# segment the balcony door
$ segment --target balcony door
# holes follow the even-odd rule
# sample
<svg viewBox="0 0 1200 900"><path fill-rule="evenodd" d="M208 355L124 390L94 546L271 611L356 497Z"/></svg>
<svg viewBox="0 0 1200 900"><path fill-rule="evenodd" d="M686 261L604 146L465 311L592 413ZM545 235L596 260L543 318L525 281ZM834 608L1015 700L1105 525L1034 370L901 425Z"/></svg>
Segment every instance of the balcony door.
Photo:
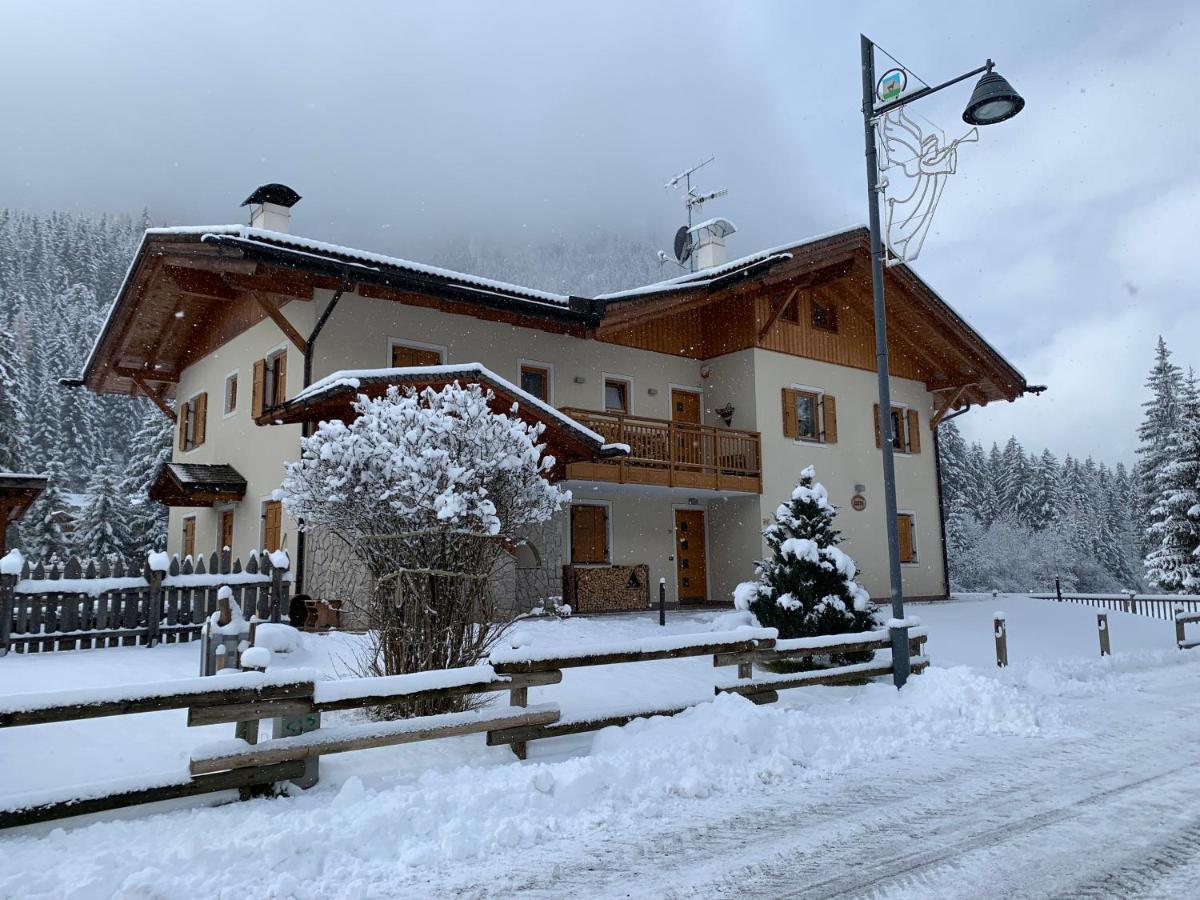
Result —
<svg viewBox="0 0 1200 900"><path fill-rule="evenodd" d="M707 567L704 510L688 508L675 510L675 526L678 598L681 603L707 601Z"/></svg>
<svg viewBox="0 0 1200 900"><path fill-rule="evenodd" d="M671 393L672 422L676 423L674 442L675 446L674 461L685 466L698 466L704 463L705 457L702 432L699 427L693 428L687 426L699 426L701 422L701 394L697 392L672 388Z"/></svg>

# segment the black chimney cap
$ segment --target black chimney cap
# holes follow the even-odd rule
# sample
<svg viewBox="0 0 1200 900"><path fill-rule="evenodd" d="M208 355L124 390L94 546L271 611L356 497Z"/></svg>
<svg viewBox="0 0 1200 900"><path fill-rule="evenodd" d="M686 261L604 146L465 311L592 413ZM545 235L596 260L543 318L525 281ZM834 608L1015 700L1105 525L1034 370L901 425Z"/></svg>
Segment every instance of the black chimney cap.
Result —
<svg viewBox="0 0 1200 900"><path fill-rule="evenodd" d="M285 185L277 183L272 183L260 186L240 205L245 206L253 204L270 203L289 208L293 206L303 198L291 188Z"/></svg>

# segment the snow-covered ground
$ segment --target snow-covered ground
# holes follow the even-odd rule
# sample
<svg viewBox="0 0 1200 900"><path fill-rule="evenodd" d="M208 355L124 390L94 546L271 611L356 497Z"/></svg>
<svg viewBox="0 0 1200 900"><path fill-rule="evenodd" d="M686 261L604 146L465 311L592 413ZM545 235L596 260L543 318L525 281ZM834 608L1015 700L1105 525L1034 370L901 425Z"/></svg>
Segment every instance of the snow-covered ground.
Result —
<svg viewBox="0 0 1200 900"><path fill-rule="evenodd" d="M1182 793L1200 786L1200 747L1193 750L1200 655L1174 650L1173 624L1110 611L1113 658L1099 659L1094 609L1003 594L911 607L930 632L931 669L898 695L888 684L792 690L777 705L758 707L734 695L713 699L711 657L567 670L562 684L531 690L530 703L558 702L566 715L609 707L703 704L679 716L530 744L528 762L518 763L507 748L486 748L482 735L325 757L319 787L288 798L211 806L193 799L14 830L1 836L0 897L192 896L337 897L580 893L595 896L853 894L871 884L898 896L1037 895L1067 889L1150 846L1200 822L1184 821ZM174 712L0 730L0 805L18 796L126 776L181 772L192 746L230 736L232 725L186 729L184 712ZM11 693L195 676L198 644L5 657L0 663L0 692ZM528 646L577 649L586 644L709 630L715 614L671 615L666 630L644 615L522 622L512 636ZM347 676L356 637L307 634L303 649L273 662ZM991 620L997 610L1008 616L1010 668L995 669ZM1163 869L1160 885L1178 888L1200 872L1185 852Z"/></svg>

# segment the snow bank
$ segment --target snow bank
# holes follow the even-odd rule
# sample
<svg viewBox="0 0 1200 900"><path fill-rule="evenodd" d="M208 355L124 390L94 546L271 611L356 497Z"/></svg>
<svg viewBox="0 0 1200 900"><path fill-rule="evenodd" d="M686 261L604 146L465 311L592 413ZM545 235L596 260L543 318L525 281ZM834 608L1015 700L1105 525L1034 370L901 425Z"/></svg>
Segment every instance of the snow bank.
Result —
<svg viewBox="0 0 1200 900"><path fill-rule="evenodd" d="M797 797L796 815L804 816L803 785L923 747L950 748L970 735L1031 735L1038 731L1037 719L1012 688L966 669L928 672L900 692L881 684L839 693L839 702L806 710L757 706L738 696L724 695L671 718L646 719L596 733L591 754L551 763L516 763L505 747L484 752L479 734L460 739L478 748L473 765L448 765L380 778L356 775L286 799L269 799L34 834L11 833L5 840L9 858L21 863L0 870L0 895L61 895L88 890L104 895L331 897L369 895L385 883L397 894L428 895L440 874L461 870L465 860L501 870L504 854L519 853L558 841L585 842L605 834L634 846L649 829L702 818L714 805L788 791ZM418 747L371 751L391 759ZM342 763L367 759L369 754L350 754L330 759ZM229 853L227 847L255 847L254 853ZM452 741L437 746L442 753L452 752ZM216 844L202 835L220 835Z"/></svg>
<svg viewBox="0 0 1200 900"><path fill-rule="evenodd" d="M285 654L299 651L303 646L303 636L300 631L289 625L278 623L261 623L256 626L255 633L255 647L265 648L276 653Z"/></svg>

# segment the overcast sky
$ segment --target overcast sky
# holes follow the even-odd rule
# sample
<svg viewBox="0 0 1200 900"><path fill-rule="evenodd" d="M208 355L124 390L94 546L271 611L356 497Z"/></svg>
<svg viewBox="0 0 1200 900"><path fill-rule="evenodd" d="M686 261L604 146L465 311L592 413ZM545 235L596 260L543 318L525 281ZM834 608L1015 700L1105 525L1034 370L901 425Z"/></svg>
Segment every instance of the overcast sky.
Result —
<svg viewBox="0 0 1200 900"><path fill-rule="evenodd" d="M423 3L63 3L6 1L0 9L0 207L137 213L145 206L156 221L213 224L244 220L239 202L262 181L284 181L301 192L293 229L308 236L412 257L444 236L510 230L532 239L594 227L661 235L665 247L681 217L680 196L661 187L674 172L715 153L700 185L730 188L730 196L706 209L736 222L732 256L866 220L857 36L864 31L929 83L943 80L992 59L1028 101L1024 113L964 146L917 270L1035 383L1049 384L1048 394L971 412L959 420L967 435L989 441L1016 433L1027 446L1129 462L1155 336L1162 332L1181 363L1200 366L1200 271L1194 261L1200 197L1200 129L1193 114L1200 7L1194 3L951 2L826 4L790 2ZM956 136L969 83L920 104L919 112Z"/></svg>

